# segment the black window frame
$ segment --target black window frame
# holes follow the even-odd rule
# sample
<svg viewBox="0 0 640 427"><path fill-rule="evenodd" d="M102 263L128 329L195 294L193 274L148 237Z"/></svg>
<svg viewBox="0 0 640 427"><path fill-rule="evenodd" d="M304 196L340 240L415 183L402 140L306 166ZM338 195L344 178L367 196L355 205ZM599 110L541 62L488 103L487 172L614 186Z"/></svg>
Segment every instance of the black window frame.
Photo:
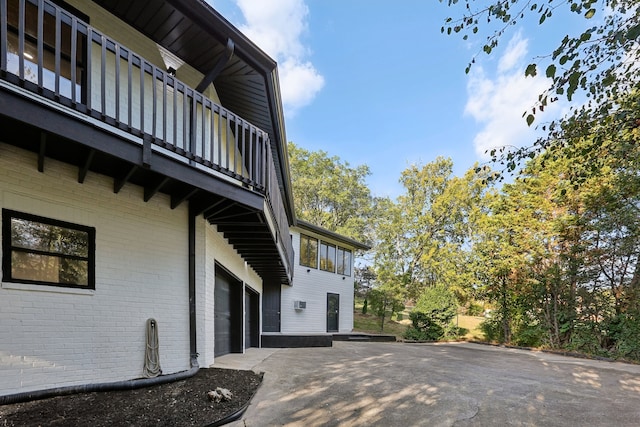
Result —
<svg viewBox="0 0 640 427"><path fill-rule="evenodd" d="M95 290L95 270L96 264L95 260L96 236L96 228L40 216L3 208L2 211L2 246L3 250L2 259L2 264L3 282L20 283L67 288ZM67 229L87 233L87 257L47 251L29 249L12 245L12 230L11 220L14 218ZM87 285L80 284L53 282L18 278L14 278L12 274L12 256L13 252L32 253L66 259L86 260L87 264Z"/></svg>
<svg viewBox="0 0 640 427"><path fill-rule="evenodd" d="M299 261L300 265L305 267L317 269L318 267L319 242L319 239L304 234L300 234L300 257ZM308 239L307 248L311 242L315 242L315 256L314 265L308 264L303 263L303 254L307 254L308 248L307 251L303 250L303 240Z"/></svg>
<svg viewBox="0 0 640 427"><path fill-rule="evenodd" d="M351 264L352 266L353 253L351 250L340 246L338 246L336 254L336 273L345 276L351 276L352 269ZM349 254L348 262L345 262L345 254ZM342 258L340 255L342 251ZM346 273L345 270L349 270ZM342 271L340 270L342 266Z"/></svg>
<svg viewBox="0 0 640 427"><path fill-rule="evenodd" d="M337 249L337 245L321 240L319 246L318 252L319 256L319 266L320 270L335 273L336 271L336 263ZM329 259L329 248L333 248L333 259ZM326 259L331 263L327 266L323 266L323 260Z"/></svg>
<svg viewBox="0 0 640 427"><path fill-rule="evenodd" d="M76 68L76 74L77 82L71 81L71 76L65 76L60 70L60 97L73 101L63 90L62 85L63 81L69 82L70 85L77 85L80 92L78 100L82 105L86 105L89 91L88 70L90 58L88 58L88 43L92 43L87 36L78 30L73 35L71 23L73 18L86 25L90 25L89 16L62 0L48 0L51 4L43 3L44 19L49 21L56 18L54 7L60 10L60 24L69 29L69 38L77 37ZM26 53L29 47L33 52L37 51L38 36L26 31L29 24L25 22L24 42ZM44 33L43 46L43 54L55 55L56 49L56 41L47 38ZM7 21L7 41L10 34L19 37L18 23ZM36 8L35 12L38 13L38 0L25 0L25 14L31 17L32 13L27 13L27 7ZM60 51L60 62L68 62L70 67L72 62L70 52ZM37 55L30 59L24 56L25 64L30 63L32 67L37 67L38 63ZM43 57L43 72L48 71L56 75L55 65L53 68L48 67ZM41 90L54 95L55 90L43 84ZM32 81L25 76L25 83L37 85L37 81ZM19 55L19 53L9 51L1 54L7 55L7 61L10 54ZM8 1L7 8L11 8ZM60 48L68 46L65 44Z"/></svg>

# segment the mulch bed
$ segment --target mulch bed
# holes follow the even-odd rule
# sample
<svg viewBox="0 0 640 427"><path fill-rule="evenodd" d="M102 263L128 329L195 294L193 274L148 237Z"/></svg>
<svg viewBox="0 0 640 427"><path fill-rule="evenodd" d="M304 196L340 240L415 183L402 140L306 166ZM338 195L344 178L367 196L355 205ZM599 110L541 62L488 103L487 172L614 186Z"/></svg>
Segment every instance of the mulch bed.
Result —
<svg viewBox="0 0 640 427"><path fill-rule="evenodd" d="M262 375L251 371L211 368L201 370L194 377L171 383L133 390L85 393L54 397L46 399L0 406L0 426L135 426L209 426L237 412L247 405L262 382ZM207 393L219 387L226 388L233 394L232 400L215 403L208 399Z"/></svg>

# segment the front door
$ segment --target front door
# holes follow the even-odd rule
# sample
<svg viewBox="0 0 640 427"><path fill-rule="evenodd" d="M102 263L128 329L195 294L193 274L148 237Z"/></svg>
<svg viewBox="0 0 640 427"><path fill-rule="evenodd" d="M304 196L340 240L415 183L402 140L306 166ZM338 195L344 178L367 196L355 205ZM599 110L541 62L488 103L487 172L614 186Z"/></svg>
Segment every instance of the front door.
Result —
<svg viewBox="0 0 640 427"><path fill-rule="evenodd" d="M327 332L339 332L339 294L327 293Z"/></svg>
<svg viewBox="0 0 640 427"><path fill-rule="evenodd" d="M262 310L263 320L262 324L263 328L263 332L280 332L280 321L281 299L281 285L278 283L264 283L263 288L263 303Z"/></svg>

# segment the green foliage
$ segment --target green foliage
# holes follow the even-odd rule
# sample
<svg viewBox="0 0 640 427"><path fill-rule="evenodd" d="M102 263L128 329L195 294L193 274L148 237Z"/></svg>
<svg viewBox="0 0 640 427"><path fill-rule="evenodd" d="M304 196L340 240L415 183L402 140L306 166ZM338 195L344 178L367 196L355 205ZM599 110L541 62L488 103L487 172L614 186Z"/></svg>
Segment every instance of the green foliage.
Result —
<svg viewBox="0 0 640 427"><path fill-rule="evenodd" d="M524 324L515 332L513 341L515 345L519 346L530 347L539 347L542 345L545 332L544 328L539 325L535 324Z"/></svg>
<svg viewBox="0 0 640 427"><path fill-rule="evenodd" d="M571 342L568 348L588 354L616 358L621 358L629 360L640 360L640 319L635 311L628 313L616 314L599 322L587 321L582 321L577 325Z"/></svg>
<svg viewBox="0 0 640 427"><path fill-rule="evenodd" d="M502 168L491 179L502 180L504 173L514 173L518 164L545 152L554 159L560 156L573 160L578 167L568 175L573 184L581 184L585 177L600 169L602 151L621 152L629 149L628 139L620 132L621 128L637 129L637 99L640 88L637 66L640 61L640 50L637 46L640 36L640 2L636 0L581 0L558 3L550 0L533 3L523 0L492 0L481 6L472 0L447 0L447 5L460 7L458 18L449 17L440 32L450 34L460 33L464 40L477 36L482 47L464 70L468 74L480 53L491 54L511 29L528 20L532 20L540 25L549 25L556 17L556 25L563 25L563 20L577 17L583 20L583 29L557 40L556 48L546 54L536 56L524 71L524 76L535 76L538 70L544 70L550 86L538 95L538 100L523 116L530 127L538 115L552 103L564 98L570 102L580 95L585 97L562 118L539 126L546 134L528 146L514 149L505 147L491 150L491 156ZM592 140L578 149L572 149L576 141ZM629 98L636 98L635 102L628 103ZM626 158L617 154L618 159Z"/></svg>
<svg viewBox="0 0 640 427"><path fill-rule="evenodd" d="M486 340L490 342L505 342L504 333L501 323L498 319L492 318L487 318L480 324L480 328L483 333Z"/></svg>
<svg viewBox="0 0 640 427"><path fill-rule="evenodd" d="M409 315L412 324L406 331L404 337L409 340L424 341L436 341L442 339L445 335L445 331L442 326L429 317L429 314L421 312L412 311Z"/></svg>
<svg viewBox="0 0 640 427"><path fill-rule="evenodd" d="M417 299L423 290L438 283L444 284L453 290L461 304L469 298L475 278L476 261L467 243L472 235L474 227L484 208L484 194L487 189L482 175L470 170L461 178L452 176L453 165L450 159L439 158L425 165L413 165L403 172L401 179L405 191L394 201L386 199L377 200L377 211L386 213L379 218L374 228L377 241L374 264L380 282L399 282L411 299Z"/></svg>
<svg viewBox="0 0 640 427"><path fill-rule="evenodd" d="M408 339L425 340L438 340L443 338L456 336L458 332L452 322L457 312L457 303L455 295L443 285L437 285L425 289L418 300L414 309L410 314L412 325L404 336Z"/></svg>
<svg viewBox="0 0 640 427"><path fill-rule="evenodd" d="M369 306L380 317L381 329L407 297L417 302L411 317L412 325L405 335L408 339L431 340L455 336L457 331L452 324L456 303L469 307L470 314L480 314L474 300L482 301L492 308L491 316L480 326L488 340L518 345L572 350L597 355L640 360L640 126L640 93L633 94L617 98L617 111L599 121L588 115L566 121L556 129L560 137L537 152L529 152L527 163L513 180L498 190L487 186L495 180L495 173L485 167L475 167L461 178L452 176L452 161L440 158L424 166L413 165L402 174L404 192L396 200L374 199L377 214L370 223L377 249L370 280L361 280L360 292L373 288ZM505 167L515 171L518 166L512 153ZM449 297L441 299L428 293L444 289ZM561 70L548 67L545 73L557 76Z"/></svg>
<svg viewBox="0 0 640 427"><path fill-rule="evenodd" d="M477 302L472 301L467 308L466 313L469 316L479 316L483 315L484 310L482 305L477 303Z"/></svg>
<svg viewBox="0 0 640 427"><path fill-rule="evenodd" d="M370 266L354 266L354 289L355 295L364 298L368 295L369 291L375 286L377 278L376 274Z"/></svg>
<svg viewBox="0 0 640 427"><path fill-rule="evenodd" d="M373 289L369 292L368 299L374 313L380 320L380 332L384 332L384 328L385 320L390 320L392 316L400 311L404 310L404 307L401 289L388 284Z"/></svg>
<svg viewBox="0 0 640 427"><path fill-rule="evenodd" d="M365 298L362 309L362 314L365 315L367 314L368 308L368 300L366 299Z"/></svg>
<svg viewBox="0 0 640 427"><path fill-rule="evenodd" d="M463 337L469 333L470 331L469 329L462 327L456 327L454 331L454 336L457 337Z"/></svg>
<svg viewBox="0 0 640 427"><path fill-rule="evenodd" d="M623 358L627 359L640 360L640 318L637 313L623 313L615 316L609 321L607 333L612 345L609 350L610 354L617 358Z"/></svg>
<svg viewBox="0 0 640 427"><path fill-rule="evenodd" d="M567 349L580 352L586 354L598 356L608 356L609 352L605 349L603 339L606 336L602 334L601 326L596 322L580 322L576 324L570 342L566 347Z"/></svg>
<svg viewBox="0 0 640 427"><path fill-rule="evenodd" d="M457 302L454 294L445 285L436 285L427 288L423 291L416 303L413 312L422 313L428 315L430 319L444 328L451 323L457 312Z"/></svg>
<svg viewBox="0 0 640 427"><path fill-rule="evenodd" d="M549 25L553 17L560 19L555 23L562 25L562 20L573 14L584 18L586 28L577 34L567 35L557 42L557 47L547 55L538 56L535 63L530 64L525 71L525 76L535 76L537 68L546 69L546 76L552 81L549 89L540 95L537 105L532 107L531 114L534 115L563 95L570 101L579 90L591 100L583 107L593 115L606 114L615 106L614 96L627 92L630 84L638 87L635 65L640 58L636 43L640 34L640 8L637 0L595 0L573 1L557 4L551 0L545 0L535 4L524 0L501 1L493 0L482 6L471 0L457 1L447 0L449 6L459 3L461 16L457 19L449 18L441 29L442 34L460 33L465 41L470 37L480 37L481 51L490 56L510 28L515 28L521 21L532 20L540 25ZM468 73L476 60L474 56L464 71ZM590 21L597 16L599 20Z"/></svg>
<svg viewBox="0 0 640 427"><path fill-rule="evenodd" d="M312 152L297 146L292 141L288 145L289 162L293 191L293 198L297 217L338 233L364 242L368 241L369 227L373 213L373 199L365 180L370 174L369 166L363 165L353 167L336 156L331 157L324 151Z"/></svg>

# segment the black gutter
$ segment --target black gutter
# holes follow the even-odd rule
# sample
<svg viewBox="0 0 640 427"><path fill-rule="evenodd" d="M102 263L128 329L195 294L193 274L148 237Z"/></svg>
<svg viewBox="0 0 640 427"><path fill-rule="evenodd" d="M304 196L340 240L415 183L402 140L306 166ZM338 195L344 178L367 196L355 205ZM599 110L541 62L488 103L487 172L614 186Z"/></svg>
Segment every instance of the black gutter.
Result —
<svg viewBox="0 0 640 427"><path fill-rule="evenodd" d="M152 378L146 378L105 383L100 383L61 387L49 389L18 393L9 395L0 396L0 405L13 404L27 401L36 400L65 395L80 393L115 391L128 390L168 383L192 377L199 371L199 367L195 366L188 370L172 374L159 376Z"/></svg>

